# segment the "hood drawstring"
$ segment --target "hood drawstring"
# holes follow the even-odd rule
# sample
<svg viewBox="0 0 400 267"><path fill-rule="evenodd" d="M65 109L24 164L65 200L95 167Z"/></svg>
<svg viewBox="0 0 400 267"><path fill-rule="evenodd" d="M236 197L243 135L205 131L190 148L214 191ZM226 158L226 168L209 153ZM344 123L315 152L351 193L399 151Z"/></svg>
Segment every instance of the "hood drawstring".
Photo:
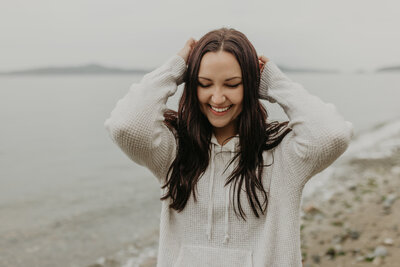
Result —
<svg viewBox="0 0 400 267"><path fill-rule="evenodd" d="M215 147L216 141L215 136L213 136L213 141L215 144L212 144L211 152L210 165L211 163L210 170L209 192L208 215L208 220L207 229L206 233L209 241L211 241L212 226L213 218L213 205L214 199L213 192L215 173ZM230 183L228 186L224 186L225 200L225 209L224 232L224 239L223 244L227 244L230 238L229 231L229 222L230 190ZM230 159L232 159L234 155L235 151L233 150L235 145L233 143L233 147L228 147L230 154ZM228 175L232 173L234 168L233 162L229 167L229 173ZM228 150L223 150L226 151Z"/></svg>
<svg viewBox="0 0 400 267"><path fill-rule="evenodd" d="M213 207L213 184L215 168L214 159L215 154L214 149L213 147L211 150L211 169L209 187L209 193L208 218L207 233L208 239L210 242L211 238L212 227Z"/></svg>
<svg viewBox="0 0 400 267"><path fill-rule="evenodd" d="M230 185L229 183L229 188L225 187L225 236L223 244L227 244L229 240L230 236L229 235L229 207L230 201L229 203L230 189ZM233 162L229 167L230 172L229 173L230 175L233 171ZM231 151L231 156L230 158L232 159L234 155L234 151Z"/></svg>

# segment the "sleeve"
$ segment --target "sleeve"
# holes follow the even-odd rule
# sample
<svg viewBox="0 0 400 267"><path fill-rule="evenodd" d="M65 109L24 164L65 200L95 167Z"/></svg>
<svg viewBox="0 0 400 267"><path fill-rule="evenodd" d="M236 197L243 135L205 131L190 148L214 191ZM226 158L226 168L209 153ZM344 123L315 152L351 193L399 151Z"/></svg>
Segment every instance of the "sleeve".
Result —
<svg viewBox="0 0 400 267"><path fill-rule="evenodd" d="M180 55L174 55L167 60L164 64L151 72L143 76L140 82L131 85L127 94L117 102L115 107L111 112L110 117L105 120L104 126L108 132L110 137L129 158L138 164L147 167L156 177L160 183L164 180L168 169L175 157L176 149L176 141L174 135L163 122L164 120L164 112L167 108L166 103L169 97L175 94L178 85L183 82L183 76L186 69L186 62Z"/></svg>
<svg viewBox="0 0 400 267"><path fill-rule="evenodd" d="M345 120L338 112L335 106L331 103L325 103L318 97L309 93L301 84L294 82L283 73L274 62L268 61L263 70L261 75L260 86L260 97L272 103L278 103L283 109L289 119L288 127L292 129L283 139L280 145L278 146L282 153L282 157L290 173L287 179L286 183L293 186L299 187L303 187L310 178L323 170L333 163L347 148L353 136L353 126L351 122Z"/></svg>

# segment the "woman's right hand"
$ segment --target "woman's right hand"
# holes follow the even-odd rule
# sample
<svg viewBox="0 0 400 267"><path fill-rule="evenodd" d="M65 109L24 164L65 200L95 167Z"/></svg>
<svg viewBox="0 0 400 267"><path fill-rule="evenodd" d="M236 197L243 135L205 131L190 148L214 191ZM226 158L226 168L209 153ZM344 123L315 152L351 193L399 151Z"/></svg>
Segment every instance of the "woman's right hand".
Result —
<svg viewBox="0 0 400 267"><path fill-rule="evenodd" d="M194 38L190 37L186 42L184 46L178 53L178 55L182 57L185 61L187 64L188 58L194 46L197 42Z"/></svg>
<svg viewBox="0 0 400 267"><path fill-rule="evenodd" d="M258 56L260 70L261 74L266 64L269 60L270 59L266 57L262 54Z"/></svg>

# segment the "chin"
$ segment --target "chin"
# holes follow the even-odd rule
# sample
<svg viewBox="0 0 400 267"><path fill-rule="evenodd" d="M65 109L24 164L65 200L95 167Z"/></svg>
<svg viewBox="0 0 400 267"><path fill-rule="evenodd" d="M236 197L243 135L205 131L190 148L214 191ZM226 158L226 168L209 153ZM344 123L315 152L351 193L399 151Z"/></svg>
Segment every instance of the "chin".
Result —
<svg viewBox="0 0 400 267"><path fill-rule="evenodd" d="M211 125L216 128L222 128L226 126L228 124L216 124L211 122Z"/></svg>
<svg viewBox="0 0 400 267"><path fill-rule="evenodd" d="M209 120L210 123L213 127L218 128L222 128L228 125L229 123L229 121L225 122L220 122L213 120Z"/></svg>

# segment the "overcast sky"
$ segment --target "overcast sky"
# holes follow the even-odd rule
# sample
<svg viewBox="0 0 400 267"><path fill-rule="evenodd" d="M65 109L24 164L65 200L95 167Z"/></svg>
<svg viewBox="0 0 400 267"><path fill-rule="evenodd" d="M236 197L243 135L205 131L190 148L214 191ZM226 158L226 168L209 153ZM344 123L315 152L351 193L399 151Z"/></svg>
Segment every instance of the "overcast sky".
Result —
<svg viewBox="0 0 400 267"><path fill-rule="evenodd" d="M88 63L98 63L110 66L154 68L179 51L189 37L199 38L210 30L226 26L242 31L254 45L258 53L262 53L279 64L294 67L318 67L348 71L358 69L370 70L378 67L400 65L400 2L396 0L304 0L250 1L238 0L227 1L207 0L140 1L130 0L37 0L33 1L19 0L1 0L0 11L0 30L1 34L0 71L51 65L78 65Z"/></svg>

